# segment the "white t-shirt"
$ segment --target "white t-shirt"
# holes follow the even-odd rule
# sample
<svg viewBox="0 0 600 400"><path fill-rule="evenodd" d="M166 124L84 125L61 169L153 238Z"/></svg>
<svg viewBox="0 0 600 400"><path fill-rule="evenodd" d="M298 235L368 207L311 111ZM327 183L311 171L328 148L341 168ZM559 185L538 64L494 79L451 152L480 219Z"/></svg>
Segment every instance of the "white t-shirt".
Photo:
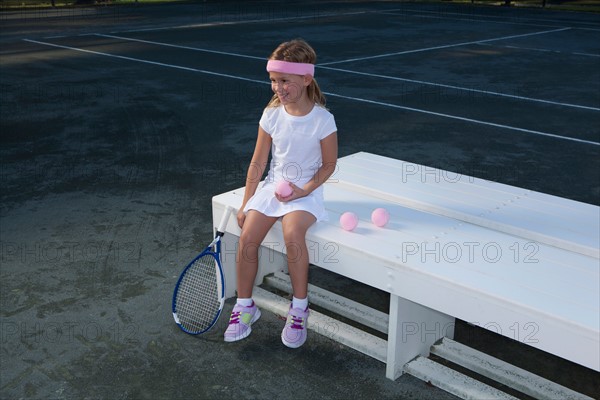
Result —
<svg viewBox="0 0 600 400"><path fill-rule="evenodd" d="M321 140L338 130L333 115L323 107L316 105L307 115L298 117L288 114L283 106L265 108L259 123L262 129L272 137L271 160L268 174L264 184L248 202L244 210L255 209L269 216L281 216L291 211L298 210L310 211L319 221L327 218L323 203L323 186L320 186L307 196L290 202L279 202L274 195L274 188L279 181L286 180L301 187L314 177L315 173L322 166Z"/></svg>
<svg viewBox="0 0 600 400"><path fill-rule="evenodd" d="M301 187L311 179L322 164L320 141L332 133L337 131L333 115L323 107L316 105L307 115L298 117L288 114L283 106L269 108L265 109L259 123L263 130L271 136L272 140L271 154L272 158L268 177L268 181L276 183L283 179Z"/></svg>

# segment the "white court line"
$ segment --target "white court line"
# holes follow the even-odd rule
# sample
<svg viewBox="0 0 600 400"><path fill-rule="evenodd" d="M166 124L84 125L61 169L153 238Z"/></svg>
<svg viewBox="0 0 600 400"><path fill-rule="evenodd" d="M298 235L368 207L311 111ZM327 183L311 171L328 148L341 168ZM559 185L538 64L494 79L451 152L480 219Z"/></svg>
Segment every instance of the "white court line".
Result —
<svg viewBox="0 0 600 400"><path fill-rule="evenodd" d="M600 57L600 54L584 53L578 52L574 52L571 54L578 55L592 57Z"/></svg>
<svg viewBox="0 0 600 400"><path fill-rule="evenodd" d="M356 12L321 14L316 14L304 16L268 18L262 19L257 19L238 21L219 21L193 24L147 28L143 28L128 30L110 32L113 33L128 33L143 32L167 30L200 28L205 27L234 25L270 22L278 22L309 19L315 19L327 17L331 17L355 15L359 15L369 13L369 11L358 11Z"/></svg>
<svg viewBox="0 0 600 400"><path fill-rule="evenodd" d="M377 101L330 93L324 92L326 95L345 99L383 106L410 111L427 114L473 123L500 128L513 130L537 135L572 141L599 146L600 146L600 142L589 141L587 140L569 137L538 131L521 128L500 124L463 117L441 113L404 106Z"/></svg>
<svg viewBox="0 0 600 400"><path fill-rule="evenodd" d="M563 25L570 22L565 20L541 18L523 16L509 15L493 15L466 13L439 11L420 10L412 9L394 9L385 11L390 12L402 12L423 13L447 15L456 15L466 17L473 17L473 16L485 18L508 19L528 21L537 21L553 23ZM581 24L591 25L595 27L599 26L598 22L576 21L576 23ZM594 29L596 28L576 27L571 27L574 29ZM540 25L530 24L530 26L543 26L545 25Z"/></svg>
<svg viewBox="0 0 600 400"><path fill-rule="evenodd" d="M473 93L479 93L494 96L504 97L514 99L541 103L566 107L583 109L595 111L600 111L600 108L588 106L566 103L540 99L497 92L457 86L410 79L378 74L361 72L357 71L317 65L318 68L335 71L377 78L387 79L432 86L446 88Z"/></svg>
<svg viewBox="0 0 600 400"><path fill-rule="evenodd" d="M430 82L383 75L329 67L319 64L315 67L329 70L372 77L406 82L445 88L462 91L466 91L470 93L477 93L514 99L541 103L562 106L596 111L600 111L600 108L552 101L522 96L513 95L497 92L462 87L451 85ZM263 57L258 57L237 53L225 52L201 48L192 47L159 42L105 34L94 34L97 36L117 39L125 41L130 41L176 48L203 52L253 59L263 61L267 60Z"/></svg>
<svg viewBox="0 0 600 400"><path fill-rule="evenodd" d="M267 57L260 57L241 54L237 53L233 53L193 47L172 44L161 42L150 41L146 40L131 38L118 36L105 34L94 34L95 36L118 39L124 41L130 41L162 46L196 51L211 53L215 54L232 56L246 58L254 59L263 61L267 62Z"/></svg>
<svg viewBox="0 0 600 400"><path fill-rule="evenodd" d="M75 51L98 55L131 61L166 67L184 70L193 72L197 72L215 76L223 77L246 81L254 83L269 84L268 82L262 81L226 74L193 68L157 62L135 58L117 55L108 53L89 50L68 46L62 45L28 39L22 39L25 41L38 44L43 45Z"/></svg>
<svg viewBox="0 0 600 400"><path fill-rule="evenodd" d="M136 29L110 32L113 33L124 33L145 32L167 30L200 28L204 27L234 25L258 23L271 22L276 22L334 17L359 15L368 14L379 14L402 15L393 13L397 11L403 12L406 11L414 13L434 13L439 14L440 12L434 11L420 10L391 9L389 10L376 10L356 11L341 13L329 13L321 14L317 13L304 16L267 18L236 21L218 21L193 24L158 27L140 28ZM493 22L509 24L516 24L535 27L556 27L556 25L549 25L537 24L526 22L511 22L489 21L482 20L482 22ZM469 14L441 12L445 15L477 16L487 18L507 18L504 16L488 16L481 14ZM553 22L564 26L566 21L545 19L527 18L523 20L534 21ZM574 29L580 29L597 30L593 28L575 27L571 27ZM587 24L598 25L591 22L580 22ZM448 20L454 18L444 18ZM418 17L424 17L422 14Z"/></svg>
<svg viewBox="0 0 600 400"><path fill-rule="evenodd" d="M517 46L508 45L486 44L482 43L478 45L485 46L496 47L509 48L513 49L522 50L542 52L556 53L563 54L583 56L592 57L600 57L600 54L587 53L575 52L567 52L559 50L544 49L540 48L536 48Z"/></svg>
<svg viewBox="0 0 600 400"><path fill-rule="evenodd" d="M531 36L545 34L569 30L572 28L566 27L567 28L562 28L545 31L529 33L528 34L512 35L503 37L466 42L452 44L419 49L410 50L398 52L382 54L379 55L349 59L319 64L322 65L331 65L343 63L367 60L414 53L429 51L462 46L484 43Z"/></svg>
<svg viewBox="0 0 600 400"><path fill-rule="evenodd" d="M414 112L421 113L473 123L505 129L528 133L586 144L600 146L600 142L591 141L532 130L494 123L441 113L388 103L337 94L329 92L324 92L325 95L370 104L372 104ZM233 75L218 73L210 71L157 62L90 50L27 39L22 40L32 43L86 53L110 57L120 59L148 64L200 73L266 85L269 85L269 82L246 78Z"/></svg>
<svg viewBox="0 0 600 400"><path fill-rule="evenodd" d="M411 14L406 14L402 13L394 12L395 10L379 12L379 14L389 15L393 16L402 17L423 18L430 19L439 19L444 20L463 21L485 23L489 24L490 23L510 25L514 25L534 27L539 28L559 28L556 24L552 25L544 24L536 24L524 22L511 22L504 20L489 20L470 18L466 17L466 18L449 17L446 15L437 16L431 15L425 15L414 12ZM469 14L457 14L460 15L469 16ZM504 18L502 17L491 17L494 18ZM481 17L485 17L484 15L478 15ZM565 26L562 23L561 26Z"/></svg>

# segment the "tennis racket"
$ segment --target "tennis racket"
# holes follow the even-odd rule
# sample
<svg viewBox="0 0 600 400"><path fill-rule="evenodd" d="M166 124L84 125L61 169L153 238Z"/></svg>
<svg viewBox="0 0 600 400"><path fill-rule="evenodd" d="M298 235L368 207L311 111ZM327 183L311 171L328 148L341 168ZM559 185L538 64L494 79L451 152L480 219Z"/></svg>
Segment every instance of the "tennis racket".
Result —
<svg viewBox="0 0 600 400"><path fill-rule="evenodd" d="M214 240L207 246L205 250L190 262L180 275L174 290L172 305L173 317L178 326L186 333L196 335L204 333L211 329L217 322L224 304L225 283L220 259L221 251L221 240L230 215L232 211L232 207L226 207L225 211L218 227Z"/></svg>

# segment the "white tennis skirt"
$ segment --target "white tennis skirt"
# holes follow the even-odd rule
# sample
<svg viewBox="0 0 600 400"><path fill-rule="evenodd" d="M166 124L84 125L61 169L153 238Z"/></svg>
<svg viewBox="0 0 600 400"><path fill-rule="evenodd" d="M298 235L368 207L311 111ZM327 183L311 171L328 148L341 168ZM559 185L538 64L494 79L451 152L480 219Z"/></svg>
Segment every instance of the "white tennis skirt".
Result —
<svg viewBox="0 0 600 400"><path fill-rule="evenodd" d="M244 209L245 214L250 210L255 210L272 217L280 217L293 211L306 211L314 215L317 221L326 221L328 218L328 214L325 210L323 196L322 187L314 191L307 196L288 202L280 202L275 196L275 191L276 185L273 183L265 182L250 199Z"/></svg>

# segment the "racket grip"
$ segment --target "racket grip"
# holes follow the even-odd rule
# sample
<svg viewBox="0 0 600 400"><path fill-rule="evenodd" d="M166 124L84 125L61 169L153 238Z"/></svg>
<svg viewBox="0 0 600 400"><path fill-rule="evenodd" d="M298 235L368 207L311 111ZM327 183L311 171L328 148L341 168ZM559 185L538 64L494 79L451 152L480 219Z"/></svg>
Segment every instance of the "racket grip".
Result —
<svg viewBox="0 0 600 400"><path fill-rule="evenodd" d="M230 216L233 210L234 209L230 206L226 206L225 211L220 222L218 227L217 228L217 235L219 236L223 236L226 227Z"/></svg>

